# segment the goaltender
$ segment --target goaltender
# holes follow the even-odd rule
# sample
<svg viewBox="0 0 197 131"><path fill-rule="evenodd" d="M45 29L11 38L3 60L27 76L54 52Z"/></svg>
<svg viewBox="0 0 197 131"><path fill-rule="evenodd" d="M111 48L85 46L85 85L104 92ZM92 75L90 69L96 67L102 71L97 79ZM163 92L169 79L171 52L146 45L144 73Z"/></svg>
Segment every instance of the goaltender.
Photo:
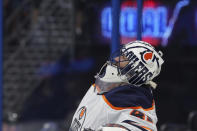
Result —
<svg viewBox="0 0 197 131"><path fill-rule="evenodd" d="M157 118L155 110L155 103L153 98L152 89L156 88L157 84L151 80L159 75L163 62L161 51L157 52L153 46L146 42L142 41L134 41L124 45L115 53L111 57L103 66L100 71L95 77L96 79L95 84L91 86L82 100L77 109L74 115L69 131L157 131L156 122L157 124Z"/></svg>

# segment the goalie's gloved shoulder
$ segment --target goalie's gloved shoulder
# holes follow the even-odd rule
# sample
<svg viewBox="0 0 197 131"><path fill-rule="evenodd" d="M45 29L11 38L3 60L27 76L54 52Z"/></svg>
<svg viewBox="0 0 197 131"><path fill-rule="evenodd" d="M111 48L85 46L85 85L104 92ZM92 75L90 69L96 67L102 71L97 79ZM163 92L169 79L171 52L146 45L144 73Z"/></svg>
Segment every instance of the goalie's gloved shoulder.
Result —
<svg viewBox="0 0 197 131"><path fill-rule="evenodd" d="M105 97L109 104L110 103L113 107L130 108L140 108L147 109L152 108L153 104L153 97L151 89L147 87L139 87L128 85L123 86L117 87L104 94Z"/></svg>

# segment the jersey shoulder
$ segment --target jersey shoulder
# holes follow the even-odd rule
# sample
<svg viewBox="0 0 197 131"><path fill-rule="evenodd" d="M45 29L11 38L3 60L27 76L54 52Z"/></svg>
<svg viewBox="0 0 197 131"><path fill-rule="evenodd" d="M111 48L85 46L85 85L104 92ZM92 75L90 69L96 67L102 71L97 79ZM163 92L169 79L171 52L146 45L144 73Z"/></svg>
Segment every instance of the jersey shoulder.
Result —
<svg viewBox="0 0 197 131"><path fill-rule="evenodd" d="M154 103L152 92L150 88L146 87L138 87L127 85L125 86L123 86L117 87L104 94L103 96L105 100L109 105L110 103L113 107L124 108L131 108L138 109L136 108L151 109L153 107L153 103Z"/></svg>

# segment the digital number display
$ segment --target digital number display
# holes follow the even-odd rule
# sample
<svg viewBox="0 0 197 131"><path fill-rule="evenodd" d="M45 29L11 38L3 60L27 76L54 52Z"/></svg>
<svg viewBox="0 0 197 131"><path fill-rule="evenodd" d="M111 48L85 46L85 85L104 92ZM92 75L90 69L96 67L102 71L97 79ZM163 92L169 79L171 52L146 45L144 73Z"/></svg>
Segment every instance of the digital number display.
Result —
<svg viewBox="0 0 197 131"><path fill-rule="evenodd" d="M167 9L164 7L160 7L152 8L148 7L143 10L143 29L142 36L145 37L153 37L157 38L162 37L162 36L166 29L167 25ZM137 19L137 9L134 7L126 7L121 10L120 17L120 35L124 37L135 37L137 32L137 27L136 23ZM107 7L103 9L101 15L101 23L102 33L104 37L110 38L111 36L112 28L112 24L111 7Z"/></svg>

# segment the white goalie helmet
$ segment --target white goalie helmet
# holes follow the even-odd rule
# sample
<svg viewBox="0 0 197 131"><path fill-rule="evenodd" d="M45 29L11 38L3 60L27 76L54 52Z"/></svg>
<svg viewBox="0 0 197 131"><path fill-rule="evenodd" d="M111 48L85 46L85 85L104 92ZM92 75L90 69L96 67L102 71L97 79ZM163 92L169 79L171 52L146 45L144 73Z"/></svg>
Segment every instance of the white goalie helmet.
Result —
<svg viewBox="0 0 197 131"><path fill-rule="evenodd" d="M127 83L132 85L139 86L143 84L151 83L153 78L154 78L159 75L161 68L161 67L164 62L162 58L162 53L161 51L157 52L153 46L146 42L142 41L134 41L127 44L123 45L118 54L113 54L109 61L107 61L100 71L96 76L96 84L101 84L102 82L102 86L108 86L109 84L116 83ZM117 62L117 55L119 59L123 55L126 59L122 60L120 59ZM122 61L123 62L127 62L127 64L123 67L120 66Z"/></svg>

